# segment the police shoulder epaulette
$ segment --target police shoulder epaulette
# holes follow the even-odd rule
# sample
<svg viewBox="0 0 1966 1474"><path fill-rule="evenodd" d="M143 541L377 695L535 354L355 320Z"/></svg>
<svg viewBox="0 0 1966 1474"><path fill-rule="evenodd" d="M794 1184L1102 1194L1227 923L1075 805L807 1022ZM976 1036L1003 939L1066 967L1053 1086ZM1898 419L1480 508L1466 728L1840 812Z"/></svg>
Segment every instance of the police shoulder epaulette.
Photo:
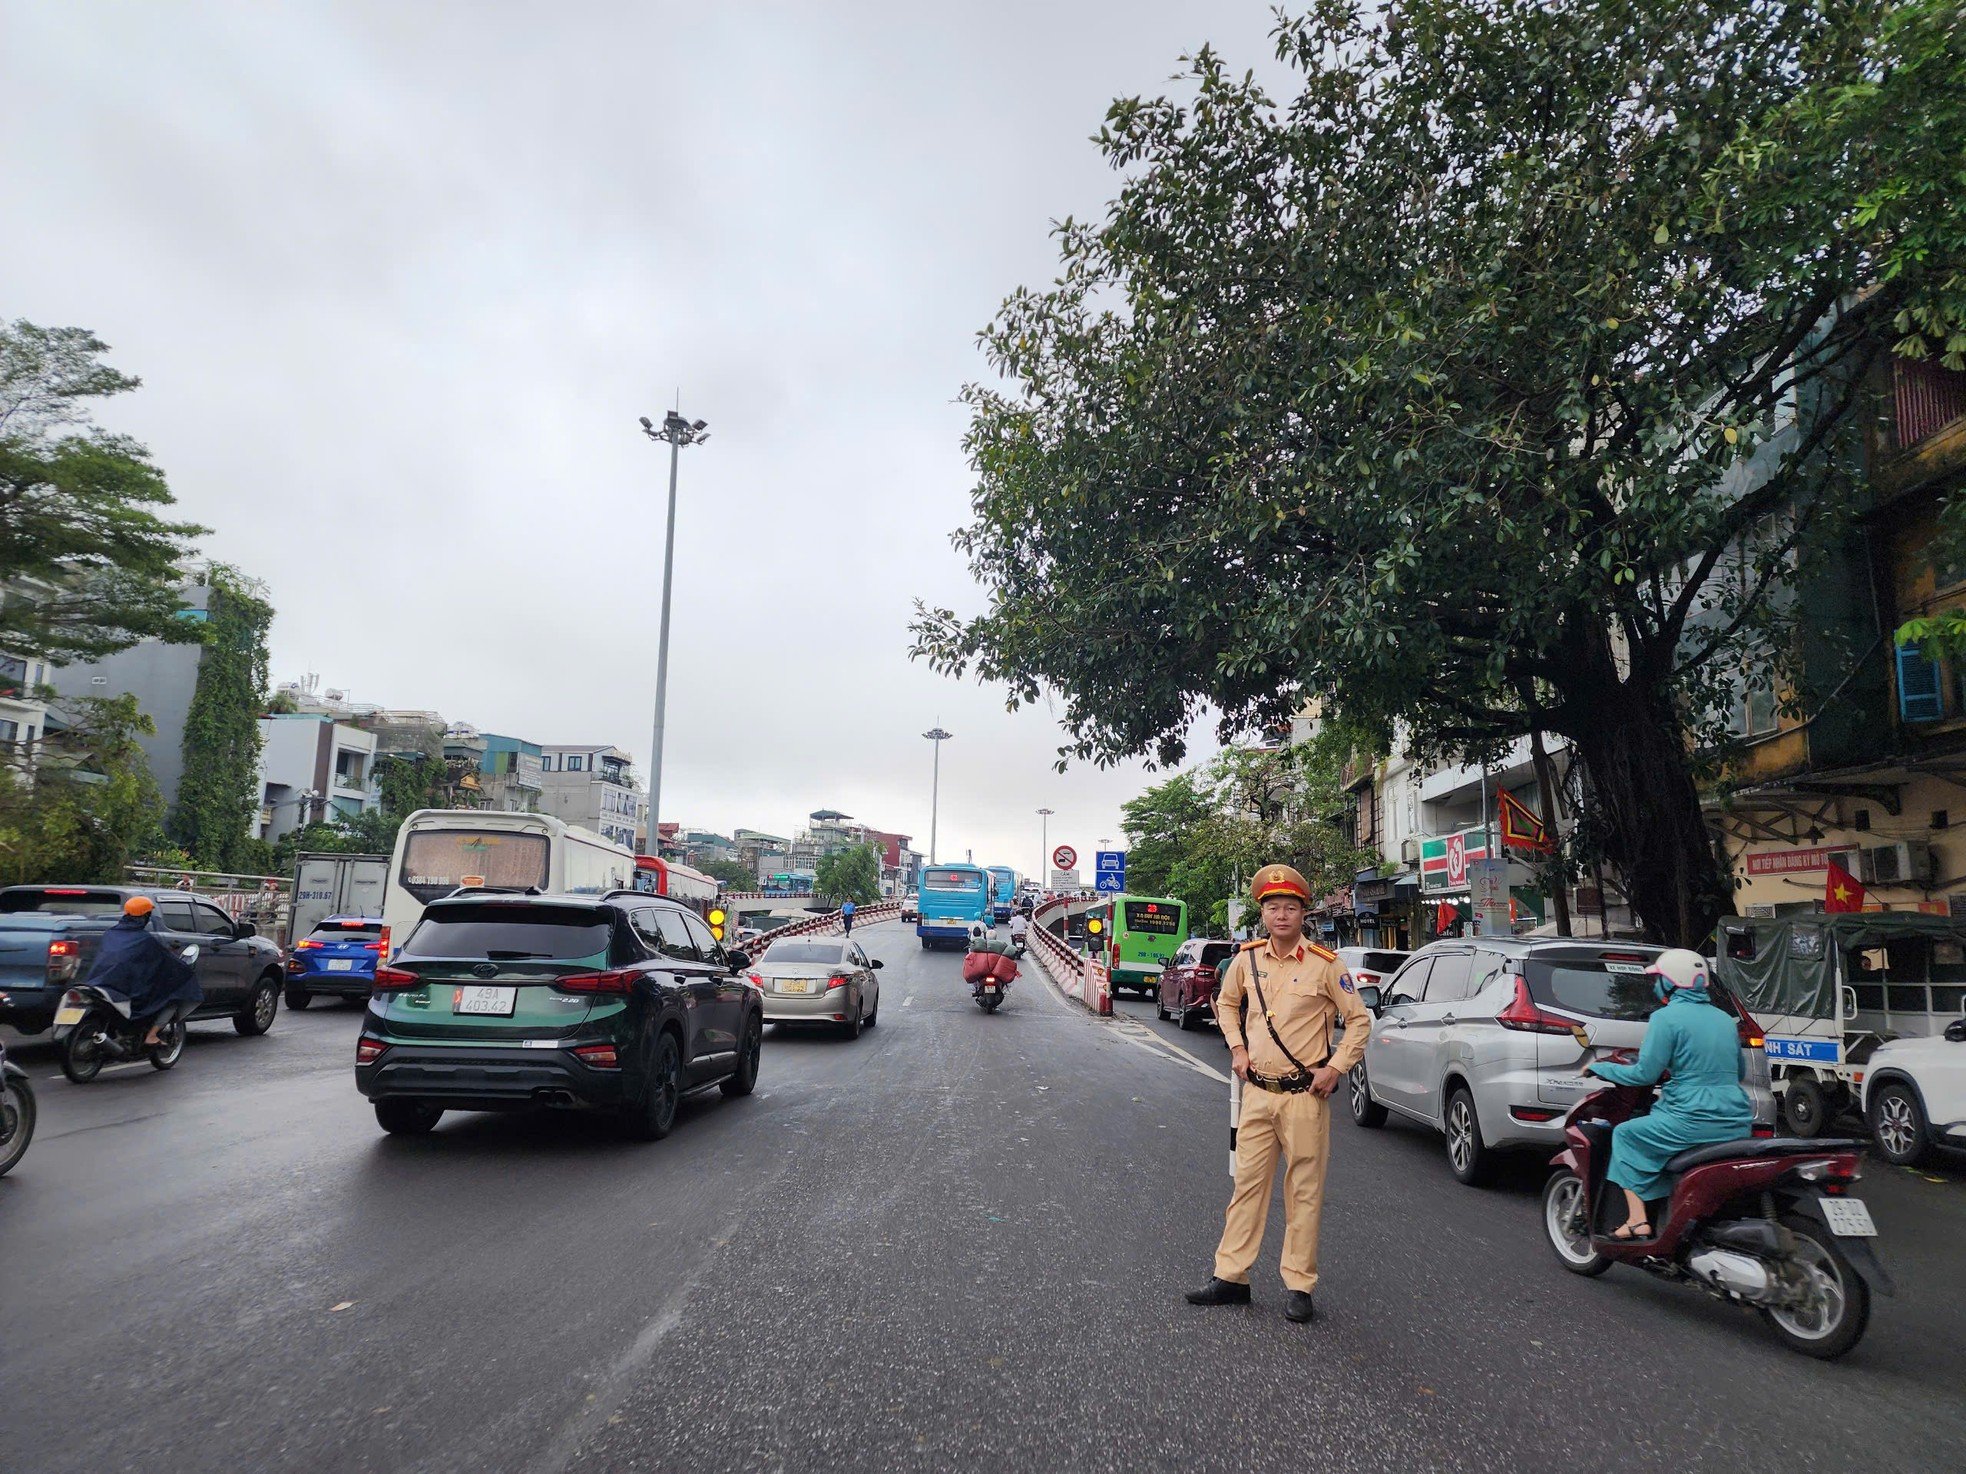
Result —
<svg viewBox="0 0 1966 1474"><path fill-rule="evenodd" d="M1238 949L1239 952L1247 952L1266 945L1266 939L1259 938L1241 943Z"/></svg>
<svg viewBox="0 0 1966 1474"><path fill-rule="evenodd" d="M1315 943L1308 943L1307 948L1310 954L1322 960L1330 962L1338 960L1336 953Z"/></svg>

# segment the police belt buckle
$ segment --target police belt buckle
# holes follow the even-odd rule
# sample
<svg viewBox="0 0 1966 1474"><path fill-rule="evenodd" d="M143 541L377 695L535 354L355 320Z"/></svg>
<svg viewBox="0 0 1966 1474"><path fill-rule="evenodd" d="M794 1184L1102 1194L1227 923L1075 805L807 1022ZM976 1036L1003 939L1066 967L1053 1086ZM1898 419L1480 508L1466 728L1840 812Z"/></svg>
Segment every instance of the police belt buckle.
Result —
<svg viewBox="0 0 1966 1474"><path fill-rule="evenodd" d="M1307 1072L1285 1076L1267 1077L1252 1069L1246 1076L1247 1083L1269 1092L1286 1094L1301 1093L1310 1090L1313 1084L1312 1075Z"/></svg>

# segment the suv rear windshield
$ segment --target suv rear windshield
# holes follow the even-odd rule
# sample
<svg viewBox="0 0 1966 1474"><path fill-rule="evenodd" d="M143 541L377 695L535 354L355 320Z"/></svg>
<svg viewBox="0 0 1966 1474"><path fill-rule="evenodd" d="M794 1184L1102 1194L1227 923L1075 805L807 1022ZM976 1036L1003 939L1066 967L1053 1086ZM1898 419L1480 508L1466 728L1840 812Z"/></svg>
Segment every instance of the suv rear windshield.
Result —
<svg viewBox="0 0 1966 1474"><path fill-rule="evenodd" d="M124 897L117 892L58 887L53 888L10 891L0 895L0 913L39 913L87 917L116 916L122 913Z"/></svg>
<svg viewBox="0 0 1966 1474"><path fill-rule="evenodd" d="M452 892L472 876L474 884L499 889L524 890L532 886L543 890L548 886L549 842L547 835L489 830L445 829L413 832L405 843L400 882L418 899L427 902Z"/></svg>
<svg viewBox="0 0 1966 1474"><path fill-rule="evenodd" d="M327 921L317 925L310 934L309 940L341 942L356 942L380 940L381 926L358 922Z"/></svg>
<svg viewBox="0 0 1966 1474"><path fill-rule="evenodd" d="M842 945L837 943L782 941L769 945L763 959L768 962L795 964L834 964L842 961Z"/></svg>
<svg viewBox="0 0 1966 1474"><path fill-rule="evenodd" d="M1522 970L1534 1000L1561 1010L1617 1020L1643 1021L1659 1006L1653 992L1654 980L1643 972L1651 958L1635 955L1604 957L1526 958Z"/></svg>
<svg viewBox="0 0 1966 1474"><path fill-rule="evenodd" d="M1236 944L1229 942L1216 942L1205 945L1198 959L1198 965L1220 969L1233 957L1237 949Z"/></svg>
<svg viewBox="0 0 1966 1474"><path fill-rule="evenodd" d="M1408 954L1395 951L1368 951L1363 953L1360 965L1364 970L1388 976L1397 971L1406 959Z"/></svg>
<svg viewBox="0 0 1966 1474"><path fill-rule="evenodd" d="M399 953L399 960L478 959L495 961L536 960L600 966L607 962L613 929L607 916L592 911L540 906L521 907L473 904L428 910Z"/></svg>
<svg viewBox="0 0 1966 1474"><path fill-rule="evenodd" d="M1130 931L1171 936L1181 930L1181 907L1172 903L1146 902L1128 902L1123 905L1125 927Z"/></svg>

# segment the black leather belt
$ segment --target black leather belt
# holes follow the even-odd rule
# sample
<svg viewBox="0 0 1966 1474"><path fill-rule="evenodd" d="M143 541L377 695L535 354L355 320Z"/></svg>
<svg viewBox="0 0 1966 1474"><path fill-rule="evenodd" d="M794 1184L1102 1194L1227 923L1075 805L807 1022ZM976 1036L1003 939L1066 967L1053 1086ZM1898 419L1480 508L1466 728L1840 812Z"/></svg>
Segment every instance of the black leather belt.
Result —
<svg viewBox="0 0 1966 1474"><path fill-rule="evenodd" d="M1285 1094L1302 1093L1313 1088L1313 1078L1310 1072L1272 1077L1263 1075L1251 1068L1246 1077L1246 1083L1268 1092ZM1322 1061L1310 1067L1311 1071L1324 1067L1326 1061Z"/></svg>

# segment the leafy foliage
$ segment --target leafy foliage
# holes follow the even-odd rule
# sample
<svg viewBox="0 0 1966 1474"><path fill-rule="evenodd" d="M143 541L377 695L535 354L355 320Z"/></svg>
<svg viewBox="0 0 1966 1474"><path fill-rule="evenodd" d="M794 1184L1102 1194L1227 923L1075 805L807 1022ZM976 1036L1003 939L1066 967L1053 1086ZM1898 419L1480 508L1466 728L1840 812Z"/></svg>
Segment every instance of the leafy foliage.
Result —
<svg viewBox="0 0 1966 1474"><path fill-rule="evenodd" d="M734 859L717 858L704 861L698 868L732 890L741 891L752 891L758 887L758 876L754 868Z"/></svg>
<svg viewBox="0 0 1966 1474"><path fill-rule="evenodd" d="M1337 744L1320 742L1277 749L1230 749L1200 772L1181 772L1125 804L1121 813L1129 842L1127 888L1135 893L1171 895L1188 903L1192 931L1227 936L1230 900L1244 896L1249 880L1262 865L1281 862L1297 867L1318 897L1338 889L1378 858L1353 843L1338 777L1343 759Z"/></svg>
<svg viewBox="0 0 1966 1474"><path fill-rule="evenodd" d="M272 607L233 570L215 567L211 570L208 620L199 628L205 645L182 739L184 766L175 808L168 825L171 838L189 852L197 866L211 870L244 870L253 858L251 830L260 799L258 778L259 728L268 682L267 636L273 616Z"/></svg>
<svg viewBox="0 0 1966 1474"><path fill-rule="evenodd" d="M868 904L879 899L880 866L877 851L871 843L846 848L821 858L815 869L815 898L836 902L851 900L857 905Z"/></svg>
<svg viewBox="0 0 1966 1474"><path fill-rule="evenodd" d="M110 883L122 881L126 864L161 841L159 794L137 739L155 730L132 696L70 700L55 710L60 724L42 742L36 771L31 781L13 768L0 767L0 884L39 882Z"/></svg>
<svg viewBox="0 0 1966 1474"><path fill-rule="evenodd" d="M0 602L0 648L63 660L98 656L127 647L146 635L179 642L196 636L179 621L175 571L204 527L162 519L158 510L174 503L166 481L141 444L93 425L89 402L133 390L140 382L101 361L108 346L81 328L44 328L19 319L0 326L0 583L35 580L34 597L17 595Z"/></svg>
<svg viewBox="0 0 1966 1474"><path fill-rule="evenodd" d="M1962 156L1957 114L1905 77L1931 58L1892 53L1893 37L1930 39L1901 1L1399 0L1370 15L1348 0L1322 0L1275 31L1299 91L1281 105L1205 47L1191 59L1192 97L1118 100L1097 142L1125 180L1102 222L1063 221L1057 282L1013 293L982 340L1006 387L969 387L976 520L955 538L992 601L980 618L922 609L914 649L941 671L1006 682L1015 704L1061 695L1071 758L1180 760L1191 721L1213 703L1224 735L1281 722L1309 692L1379 730L1401 723L1420 759L1483 757L1535 727L1575 743L1610 857L1652 934L1697 941L1731 902L1702 819L1689 748L1718 738L1745 672L1780 671L1798 610L1782 594L1848 519L1859 387L1895 324L1951 321L1959 260L1920 258L1911 238L1942 206L1870 209L1890 188L1887 136L1914 128L1933 161ZM1861 147L1851 133L1858 115L1894 125ZM1779 142L1812 160L1806 180L1780 164Z"/></svg>

